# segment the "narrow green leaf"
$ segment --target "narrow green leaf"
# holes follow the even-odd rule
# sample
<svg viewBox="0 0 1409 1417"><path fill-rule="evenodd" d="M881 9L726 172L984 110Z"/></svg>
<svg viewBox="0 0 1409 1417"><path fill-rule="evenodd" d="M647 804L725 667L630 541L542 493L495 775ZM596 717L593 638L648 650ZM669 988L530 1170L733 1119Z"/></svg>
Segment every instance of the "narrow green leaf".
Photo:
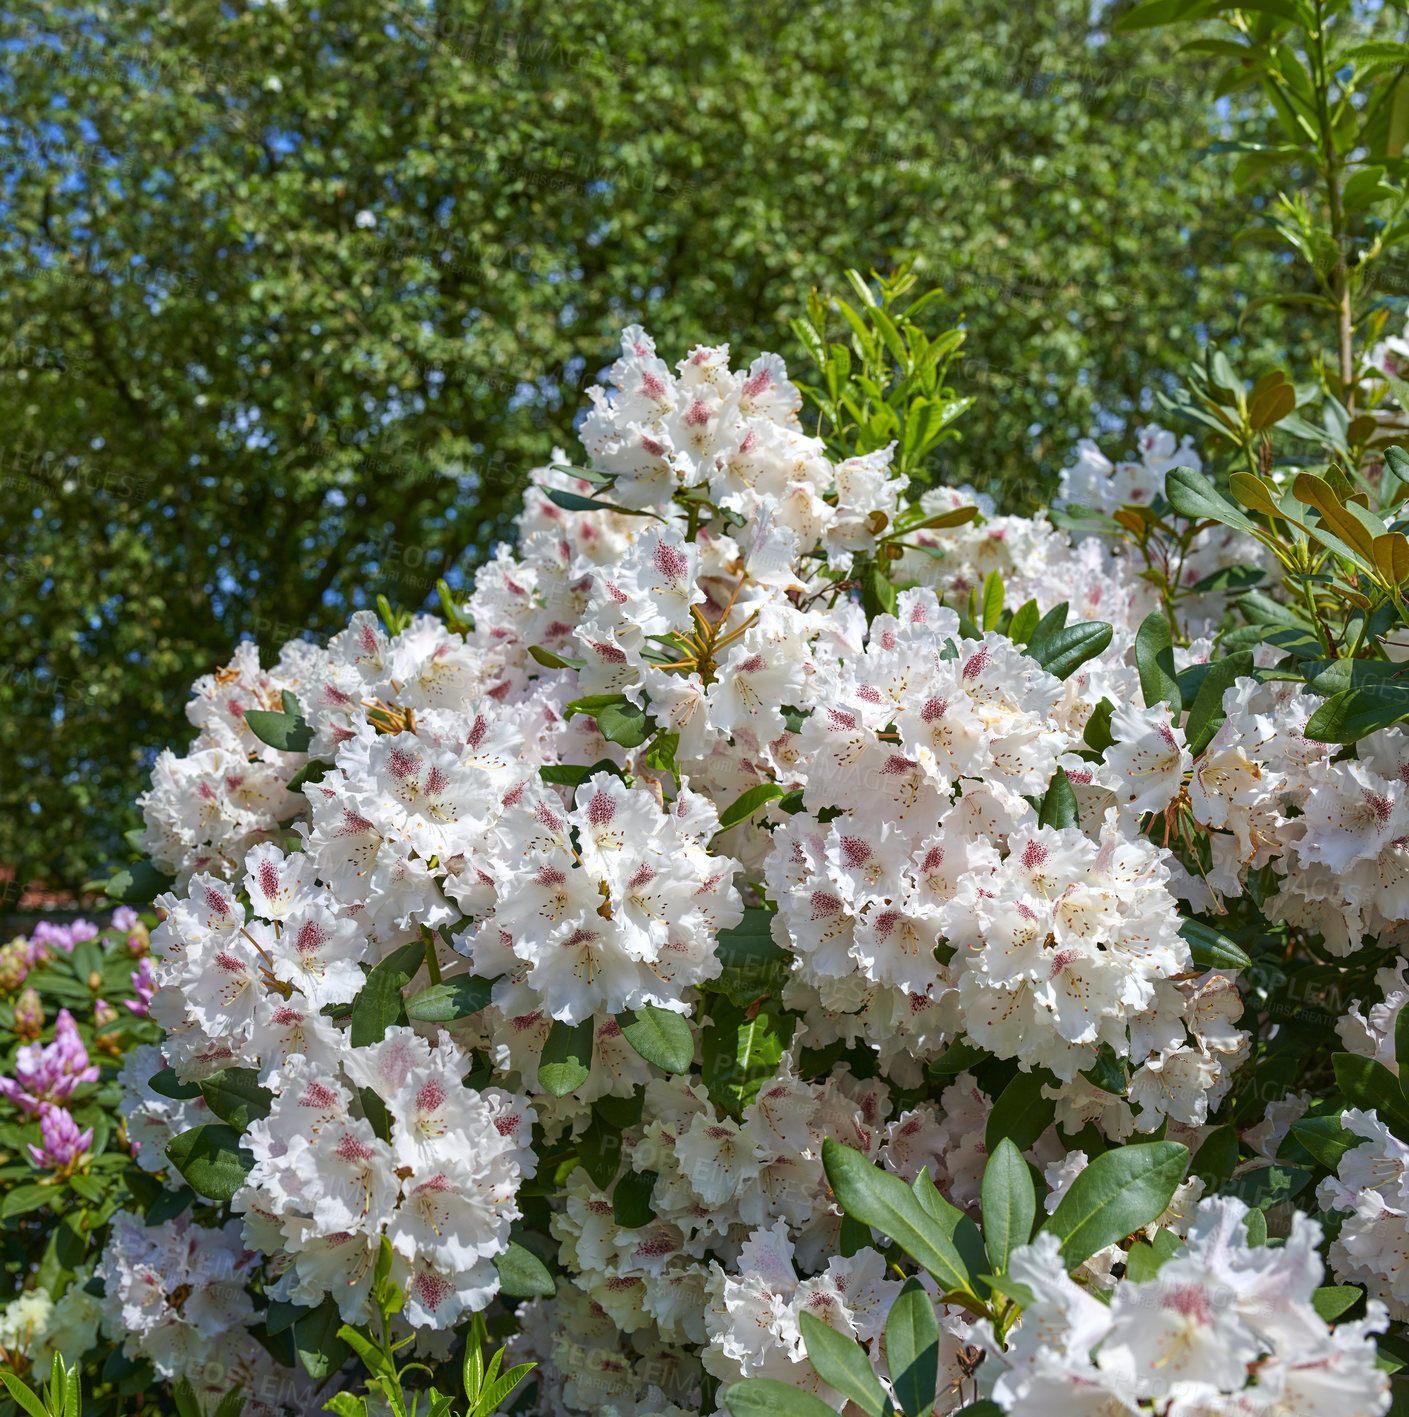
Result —
<svg viewBox="0 0 1409 1417"><path fill-rule="evenodd" d="M829 1138L824 1141L823 1162L830 1186L846 1213L885 1234L931 1274L947 1290L972 1291L972 1280L957 1249L900 1178L875 1167L860 1153Z"/></svg>
<svg viewBox="0 0 1409 1417"><path fill-rule="evenodd" d="M1252 675L1255 659L1250 651L1239 651L1211 664L1193 699L1185 725L1185 735L1191 752L1197 757L1226 720L1222 702L1224 693L1238 678Z"/></svg>
<svg viewBox="0 0 1409 1417"><path fill-rule="evenodd" d="M764 1081L774 1076L797 1024L796 1015L782 1012L775 999L754 1010L751 1005L736 1005L717 1000L710 1004L710 1020L702 1035L702 1077L711 1100L736 1117L756 1096Z"/></svg>
<svg viewBox="0 0 1409 1417"><path fill-rule="evenodd" d="M1345 1152L1362 1140L1344 1128L1337 1113L1333 1116L1305 1117L1291 1123L1288 1136L1295 1140L1318 1162L1331 1171L1336 1171Z"/></svg>
<svg viewBox="0 0 1409 1417"><path fill-rule="evenodd" d="M983 586L981 628L986 631L996 630L1000 622L1004 605L1005 589L1002 576L996 569L988 573Z"/></svg>
<svg viewBox="0 0 1409 1417"><path fill-rule="evenodd" d="M1027 645L1040 619L1040 612L1035 599L1029 599L1015 612L1009 627L1008 636L1016 645Z"/></svg>
<svg viewBox="0 0 1409 1417"><path fill-rule="evenodd" d="M623 515L665 520L647 509L635 509L558 488L545 489L550 500L563 509L573 511L611 511Z"/></svg>
<svg viewBox="0 0 1409 1417"><path fill-rule="evenodd" d="M935 1403L938 1382L939 1334L933 1303L918 1280L912 1277L906 1282L893 1304L886 1323L886 1358L896 1399L906 1417L928 1417Z"/></svg>
<svg viewBox="0 0 1409 1417"><path fill-rule="evenodd" d="M1251 967L1252 960L1234 941L1217 929L1201 921L1186 918L1181 924L1179 933L1189 945L1193 962L1199 970L1223 969L1234 970Z"/></svg>
<svg viewBox="0 0 1409 1417"><path fill-rule="evenodd" d="M1172 650L1172 635L1168 620L1158 612L1152 612L1141 624L1137 633L1135 648L1142 692L1146 706L1151 708L1161 701L1169 703L1176 718L1180 714L1182 707Z"/></svg>
<svg viewBox="0 0 1409 1417"><path fill-rule="evenodd" d="M834 1330L813 1315L804 1311L798 1320L808 1359L823 1380L858 1406L867 1417L888 1417L892 1410L884 1391L870 1364L867 1354L853 1338Z"/></svg>
<svg viewBox="0 0 1409 1417"><path fill-rule="evenodd" d="M1079 826L1078 804L1074 790L1064 769L1058 765L1042 801L1039 812L1039 825L1060 829Z"/></svg>
<svg viewBox="0 0 1409 1417"><path fill-rule="evenodd" d="M1261 531L1242 511L1216 491L1212 483L1200 473L1184 466L1168 470L1165 480L1165 498L1181 515L1193 520L1213 520L1255 536Z"/></svg>
<svg viewBox="0 0 1409 1417"><path fill-rule="evenodd" d="M785 794L783 788L773 783L759 783L741 794L719 817L720 830L726 829L746 819L767 802L782 798Z"/></svg>
<svg viewBox="0 0 1409 1417"><path fill-rule="evenodd" d="M13 1400L30 1417L48 1417L45 1409L37 1397L23 1380L12 1374L0 1372L0 1378ZM830 1408L826 1410L835 1417Z"/></svg>
<svg viewBox="0 0 1409 1417"><path fill-rule="evenodd" d="M1028 1072L1020 1071L1013 1076L995 1101L986 1125L985 1144L990 1155L994 1153L1002 1139L1009 1138L1021 1152L1032 1146L1051 1123L1055 1115L1056 1101L1043 1095L1045 1088L1054 1087L1055 1079L1043 1068Z"/></svg>
<svg viewBox="0 0 1409 1417"><path fill-rule="evenodd" d="M153 1074L148 1083L149 1087L160 1095L175 1100L191 1100L201 1095L200 1085L195 1082L186 1083L181 1081L175 1069L170 1067L162 1067Z"/></svg>
<svg viewBox="0 0 1409 1417"><path fill-rule="evenodd" d="M1009 1258L1014 1250L1030 1240L1036 1212L1036 1194L1031 1174L1019 1148L1006 1136L989 1155L982 1182L982 1210L984 1237L989 1264L995 1274L1006 1274Z"/></svg>

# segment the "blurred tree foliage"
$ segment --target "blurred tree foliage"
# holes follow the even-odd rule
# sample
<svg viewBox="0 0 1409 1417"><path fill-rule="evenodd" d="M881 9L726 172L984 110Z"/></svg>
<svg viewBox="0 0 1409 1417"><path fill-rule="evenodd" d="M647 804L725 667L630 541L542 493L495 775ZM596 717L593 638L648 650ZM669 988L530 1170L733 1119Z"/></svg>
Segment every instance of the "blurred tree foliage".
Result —
<svg viewBox="0 0 1409 1417"><path fill-rule="evenodd" d="M462 576L503 532L525 469L571 438L583 390L613 357L619 326L641 319L672 360L701 339L799 356L785 327L813 285L914 252L922 277L945 284L972 332L957 382L980 398L961 442L938 452L934 474L995 492L1017 510L1039 501L1079 435L1143 421L1149 389L1257 296L1288 288L1274 256L1232 242L1245 214L1227 182L1227 159L1197 160L1213 133L1197 67L1165 34L1109 38L1089 1L828 0L745 7L714 0L471 3L467 0L138 0L82 5L0 3L6 62L0 121L0 449L5 487L0 655L0 862L72 886L119 850L154 750L188 737L182 711L191 678L227 660L234 640L328 633L380 591L402 607L425 602L438 575ZM1295 314L1269 308L1252 324L1250 368L1298 339Z"/></svg>

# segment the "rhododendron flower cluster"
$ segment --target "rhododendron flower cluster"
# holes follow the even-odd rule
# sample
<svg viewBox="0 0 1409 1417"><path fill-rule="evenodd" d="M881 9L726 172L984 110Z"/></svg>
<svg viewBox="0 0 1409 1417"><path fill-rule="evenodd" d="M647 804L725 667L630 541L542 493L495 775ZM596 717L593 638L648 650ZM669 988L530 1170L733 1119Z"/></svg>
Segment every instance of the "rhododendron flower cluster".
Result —
<svg viewBox="0 0 1409 1417"><path fill-rule="evenodd" d="M804 1316L860 1342L885 1381L884 1324L901 1286L876 1234L844 1217L823 1163L823 1142L840 1141L909 1186L931 1185L976 1224L994 1129L1015 1126L1051 1216L1100 1153L1158 1136L1197 1152L1233 1128L1221 1112L1251 1047L1238 947L1207 923L1248 898L1346 949L1409 918L1407 737L1392 728L1344 759L1304 733L1319 696L1260 674L1274 658L1262 648L1198 708L1150 695L1136 633L1161 600L1136 558L1047 520L981 514L969 493L911 487L888 447L836 460L798 417L802 398L772 354L735 371L727 347L693 349L672 369L635 325L580 430L589 466L536 469L516 529L441 618L360 611L325 645L292 640L264 668L252 642L194 686L190 751L162 753L144 802L146 851L171 881L129 1007L161 1024L165 1041L126 1060L122 1111L139 1166L175 1186L224 1086L240 1087L231 1218L219 1231L118 1224L104 1271L109 1317L164 1374L249 1360L247 1282L268 1302L367 1324L390 1281L428 1352L488 1306L518 1307L514 1358L540 1364L532 1411L652 1414L717 1410L730 1383L769 1377L840 1405L808 1357ZM1143 1230L1164 1264L1137 1281L1120 1243L1104 1244L1069 1277L1049 1234L1017 1249L1010 1272L1032 1301L1007 1335L934 1284L945 1412L982 1387L1007 1410L1312 1413L1333 1389L1378 1413L1387 1390L1372 1361L1382 1311L1332 1330L1311 1305L1320 1229L1298 1218L1280 1246L1249 1246L1241 1202L1206 1197L1205 1166ZM1154 426L1140 431L1141 462L1111 466L1084 445L1063 496L1095 510L1159 503L1169 468L1198 466L1191 448ZM1361 1171L1389 1162L1348 1156L1330 1204L1353 1211L1331 1253L1387 1299L1387 1225L1369 1215ZM1249 536L1203 527L1180 579L1203 629L1227 606L1205 578L1260 554ZM1293 1095L1245 1133L1264 1170L1309 1104ZM1393 1058L1394 1021L1380 1014L1353 1017L1356 1053ZM1223 674L1209 638L1169 648L1166 673ZM551 1298L514 1277L531 1233L558 1273ZM1365 1122L1368 1148L1395 1141Z"/></svg>
<svg viewBox="0 0 1409 1417"><path fill-rule="evenodd" d="M1055 1236L1042 1235L1012 1257L1011 1275L1033 1295L1008 1349L990 1354L1003 1368L993 1397L1003 1411L1016 1414L1041 1410L1181 1414L1256 1412L1293 1417L1382 1413L1388 1407L1388 1378L1379 1368L1373 1335L1388 1322L1383 1305L1371 1302L1367 1318L1330 1328L1311 1302L1322 1275L1319 1225L1297 1213L1284 1246L1249 1244L1246 1206L1229 1196L1200 1202L1185 1244L1146 1281L1118 1281L1104 1304L1066 1275Z"/></svg>

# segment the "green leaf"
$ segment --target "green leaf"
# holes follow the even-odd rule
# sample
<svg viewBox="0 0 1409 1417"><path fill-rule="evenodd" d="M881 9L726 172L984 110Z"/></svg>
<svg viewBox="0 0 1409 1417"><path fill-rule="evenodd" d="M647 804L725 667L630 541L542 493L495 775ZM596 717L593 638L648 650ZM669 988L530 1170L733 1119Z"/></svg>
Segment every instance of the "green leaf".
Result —
<svg viewBox="0 0 1409 1417"><path fill-rule="evenodd" d="M365 1047L380 1041L390 1027L407 1024L408 1020L401 992L425 962L425 944L416 942L398 948L373 968L353 1005L349 1035L353 1047Z"/></svg>
<svg viewBox="0 0 1409 1417"><path fill-rule="evenodd" d="M1175 1142L1121 1145L1096 1157L1077 1177L1042 1230L1055 1234L1062 1242L1062 1257L1069 1270L1077 1267L1092 1254L1148 1225L1165 1211L1176 1187L1183 1179L1188 1158L1187 1148Z"/></svg>
<svg viewBox="0 0 1409 1417"><path fill-rule="evenodd" d="M774 1379L754 1378L734 1383L722 1392L723 1402L731 1417L837 1417L835 1410L820 1399L793 1386Z"/></svg>
<svg viewBox="0 0 1409 1417"><path fill-rule="evenodd" d="M858 1406L867 1417L888 1417L892 1410L883 1388L871 1367L868 1355L852 1337L835 1331L813 1315L804 1311L798 1319L808 1359L817 1373L823 1380Z"/></svg>
<svg viewBox="0 0 1409 1417"><path fill-rule="evenodd" d="M1126 1278L1134 1282L1145 1282L1155 1277L1162 1265L1183 1247L1183 1242L1172 1230L1161 1228L1156 1233L1154 1242L1139 1241L1130 1248L1126 1255Z"/></svg>
<svg viewBox="0 0 1409 1417"><path fill-rule="evenodd" d="M494 1258L493 1262L500 1281L500 1292L507 1297L528 1299L553 1296L556 1288L552 1275L538 1257L517 1242L511 1240L505 1253Z"/></svg>
<svg viewBox="0 0 1409 1417"><path fill-rule="evenodd" d="M938 1380L939 1332L932 1301L918 1280L910 1277L893 1304L886 1323L886 1358L896 1398L906 1417L927 1417L935 1403Z"/></svg>
<svg viewBox="0 0 1409 1417"><path fill-rule="evenodd" d="M1199 970L1224 969L1233 970L1251 968L1252 960L1241 948L1225 934L1201 921L1187 918L1181 922L1179 933L1189 945L1192 961Z"/></svg>
<svg viewBox="0 0 1409 1417"><path fill-rule="evenodd" d="M1135 648L1142 692L1146 707L1152 708L1159 702L1168 702L1176 719L1182 708L1172 651L1172 635L1168 620L1158 612L1152 612L1141 624L1137 633Z"/></svg>
<svg viewBox="0 0 1409 1417"><path fill-rule="evenodd" d="M324 1410L333 1412L339 1417L367 1417L367 1400L344 1391L334 1394L324 1405Z"/></svg>
<svg viewBox="0 0 1409 1417"><path fill-rule="evenodd" d="M179 1134L169 1141L166 1149L169 1160L197 1193L217 1202L228 1202L243 1185L247 1174L254 1164L254 1156L241 1145L241 1135L225 1123L208 1123Z"/></svg>
<svg viewBox="0 0 1409 1417"><path fill-rule="evenodd" d="M1039 825L1057 828L1075 827L1079 825L1079 816L1076 796L1064 769L1058 765L1042 801L1039 811Z"/></svg>
<svg viewBox="0 0 1409 1417"><path fill-rule="evenodd" d="M784 789L774 783L768 782L758 784L742 793L721 815L719 821L720 830L726 829L746 819L755 811L769 801L781 798L785 795Z"/></svg>
<svg viewBox="0 0 1409 1417"><path fill-rule="evenodd" d="M1111 733L1111 721L1114 706L1108 698L1103 697L1090 715L1083 731L1083 742L1093 751L1103 754L1115 741Z"/></svg>
<svg viewBox="0 0 1409 1417"><path fill-rule="evenodd" d="M1192 520L1212 519L1253 536L1259 535L1261 529L1237 507L1218 493L1211 482L1200 473L1184 466L1167 471L1165 482L1165 498L1180 514Z"/></svg>
<svg viewBox="0 0 1409 1417"><path fill-rule="evenodd" d="M1345 744L1351 743L1398 722L1409 713L1409 684L1387 682L1348 689L1334 695L1317 708L1306 725L1305 737L1314 741Z"/></svg>
<svg viewBox="0 0 1409 1417"><path fill-rule="evenodd" d="M776 1000L770 1000L750 1015L751 1006L730 1004L718 999L710 1004L710 1020L702 1035L702 1075L709 1097L720 1107L736 1116L755 1098L762 1084L774 1075L796 1027L796 1015L780 1012Z"/></svg>
<svg viewBox="0 0 1409 1417"><path fill-rule="evenodd" d="M54 1203L56 1211L66 1192L62 1186L31 1183L6 1189L0 1205L0 1216L6 1219L31 1212L46 1204Z"/></svg>
<svg viewBox="0 0 1409 1417"><path fill-rule="evenodd" d="M119 869L107 880L86 883L85 889L91 888L100 891L110 899L129 904L146 904L174 886L176 880L159 871L149 861L142 861Z"/></svg>
<svg viewBox="0 0 1409 1417"><path fill-rule="evenodd" d="M985 1245L990 1268L997 1274L1006 1273L1009 1259L1014 1249L1027 1243L1031 1236L1036 1210L1035 1188L1027 1163L1012 1139L1005 1137L989 1153L982 1181L982 1211Z"/></svg>
<svg viewBox="0 0 1409 1417"><path fill-rule="evenodd" d="M1366 1110L1376 1110L1381 1121L1402 1140L1409 1140L1409 1102L1400 1086L1399 1079L1376 1059L1339 1051L1331 1056L1337 1084L1350 1106Z"/></svg>
<svg viewBox="0 0 1409 1417"><path fill-rule="evenodd" d="M1292 1123L1289 1129L1289 1137L1298 1143L1319 1163L1332 1172L1336 1171L1345 1152L1362 1140L1344 1128L1338 1110L1335 1115L1302 1118Z"/></svg>
<svg viewBox="0 0 1409 1417"><path fill-rule="evenodd" d="M655 731L655 726L644 707L639 707L623 698L621 702L603 707L595 716L598 729L606 740L628 748L639 746Z"/></svg>
<svg viewBox="0 0 1409 1417"><path fill-rule="evenodd" d="M452 979L432 986L407 1000L405 1006L408 1019L433 1022L450 1022L469 1017L481 1011L490 1003L494 981L473 976L457 976Z"/></svg>
<svg viewBox="0 0 1409 1417"><path fill-rule="evenodd" d="M984 583L982 598L981 628L985 631L992 631L998 628L1004 606L1005 590L1001 574L995 569L988 573Z"/></svg>
<svg viewBox="0 0 1409 1417"><path fill-rule="evenodd" d="M655 513L645 509L635 509L558 488L545 488L547 495L551 501L561 508L572 511L594 511L598 510L611 511L623 515L664 520Z"/></svg>
<svg viewBox="0 0 1409 1417"><path fill-rule="evenodd" d="M652 1199L653 1189L659 1175L653 1171L627 1171L617 1182L612 1195L614 1219L623 1228L633 1229L649 1224L654 1217Z"/></svg>
<svg viewBox="0 0 1409 1417"><path fill-rule="evenodd" d="M1056 1100L1043 1096L1044 1088L1053 1087L1055 1079L1044 1069L1037 1069L1030 1072L1020 1071L1013 1076L995 1101L986 1124L985 1145L991 1155L1005 1137L1011 1139L1021 1152L1031 1147L1051 1123L1055 1114Z"/></svg>
<svg viewBox="0 0 1409 1417"><path fill-rule="evenodd" d="M1358 1286L1350 1285L1331 1285L1317 1288L1312 1295L1312 1304L1319 1316L1327 1323L1332 1323L1365 1296L1365 1291Z"/></svg>
<svg viewBox="0 0 1409 1417"><path fill-rule="evenodd" d="M1040 620L1040 611L1035 599L1029 599L1014 614L1008 630L1008 636L1016 645L1027 645Z"/></svg>
<svg viewBox="0 0 1409 1417"><path fill-rule="evenodd" d="M528 1362L514 1366L488 1384L476 1401L472 1417L485 1417L500 1410L505 1400L513 1390L535 1366L535 1362ZM447 1400L449 1404L443 1411L448 1415L454 1405ZM427 1417L436 1417L434 1412ZM502 1351L495 1358L502 1355Z"/></svg>
<svg viewBox="0 0 1409 1417"><path fill-rule="evenodd" d="M1305 1168L1277 1164L1259 1168L1227 1182L1222 1193L1241 1200L1251 1208L1264 1210L1291 1201L1310 1184L1312 1173Z"/></svg>
<svg viewBox="0 0 1409 1417"><path fill-rule="evenodd" d="M1385 449L1384 458L1385 464L1398 480L1409 485L1409 452L1401 446L1395 445Z"/></svg>
<svg viewBox="0 0 1409 1417"><path fill-rule="evenodd" d="M598 1190L605 1191L610 1189L620 1170L623 1150L620 1129L606 1124L589 1125L579 1140L577 1146L578 1159Z"/></svg>
<svg viewBox="0 0 1409 1417"><path fill-rule="evenodd" d="M230 1068L215 1073L199 1083L200 1092L211 1112L242 1134L254 1120L268 1116L273 1094L258 1083L256 1071L252 1069Z"/></svg>
<svg viewBox="0 0 1409 1417"><path fill-rule="evenodd" d="M1196 756L1201 753L1225 720L1222 701L1224 692L1239 678L1253 674L1254 658L1250 651L1240 651L1212 663L1204 676L1190 708L1185 725L1185 736L1191 752Z"/></svg>
<svg viewBox="0 0 1409 1417"><path fill-rule="evenodd" d="M669 1073L676 1074L689 1071L694 1057L694 1038L687 1018L682 1014L650 1005L643 1005L640 1009L616 1016L624 1038L642 1058Z"/></svg>
<svg viewBox="0 0 1409 1417"><path fill-rule="evenodd" d="M175 1069L168 1066L157 1069L148 1082L149 1087L160 1095L175 1100L191 1100L201 1095L200 1085L195 1082L186 1083L181 1081Z"/></svg>
<svg viewBox="0 0 1409 1417"><path fill-rule="evenodd" d="M930 1177L927 1168L918 1173L910 1190L923 1211L938 1227L940 1232L953 1243L971 1280L973 1293L981 1300L986 1300L989 1287L979 1276L987 1267L987 1257L981 1233L974 1221L939 1192Z"/></svg>
<svg viewBox="0 0 1409 1417"><path fill-rule="evenodd" d="M871 1164L862 1154L827 1137L823 1146L824 1169L835 1196L847 1214L883 1233L926 1270L947 1290L973 1291L971 1278L957 1248L901 1179Z"/></svg>
<svg viewBox="0 0 1409 1417"><path fill-rule="evenodd" d="M549 668L578 669L585 668L586 659L566 656L537 644L528 646L528 653L539 664Z"/></svg>
<svg viewBox="0 0 1409 1417"><path fill-rule="evenodd" d="M309 1311L293 1324L294 1346L300 1360L310 1377L320 1382L341 1367L348 1355L348 1347L339 1334L341 1320L335 1302L327 1297L317 1308Z"/></svg>
<svg viewBox="0 0 1409 1417"><path fill-rule="evenodd" d="M563 718L570 720L579 714L583 714L594 717L604 709L611 707L629 706L630 701L621 693L605 693L580 697L567 702L563 712Z"/></svg>
<svg viewBox="0 0 1409 1417"><path fill-rule="evenodd" d="M791 970L792 956L775 943L771 931L773 912L759 907L747 907L740 925L718 932L714 949L724 972L709 986L722 993L734 1004L748 1004L762 996L778 992Z"/></svg>
<svg viewBox="0 0 1409 1417"><path fill-rule="evenodd" d="M48 1417L45 1408L23 1380L12 1374L0 1372L0 1378L13 1400L30 1417ZM835 1417L830 1408L826 1410Z"/></svg>
<svg viewBox="0 0 1409 1417"><path fill-rule="evenodd" d="M1224 1124L1209 1134L1194 1154L1190 1167L1190 1175L1204 1180L1206 1193L1214 1193L1230 1180L1238 1163L1240 1151L1237 1128L1230 1124Z"/></svg>
<svg viewBox="0 0 1409 1417"><path fill-rule="evenodd" d="M287 1331L308 1310L307 1306L285 1301L274 1300L270 1303L264 1315L266 1332L271 1336Z"/></svg>
<svg viewBox="0 0 1409 1417"><path fill-rule="evenodd" d="M1111 643L1113 633L1111 625L1104 622L1080 622L1063 628L1039 639L1036 635L1027 648L1027 653L1045 669L1059 679L1066 679L1088 660L1102 653Z"/></svg>
<svg viewBox="0 0 1409 1417"><path fill-rule="evenodd" d="M287 691L283 691L283 711L245 710L244 721L257 739L279 750L294 753L306 753L312 741L313 730L303 717L297 699Z"/></svg>
<svg viewBox="0 0 1409 1417"><path fill-rule="evenodd" d="M594 1021L589 1017L575 1027L558 1020L553 1022L540 1059L537 1076L539 1084L554 1097L562 1097L582 1086L589 1076L594 1046Z"/></svg>
<svg viewBox="0 0 1409 1417"><path fill-rule="evenodd" d="M1124 33L1148 28L1161 27L1183 20L1199 17L1217 7L1209 0L1145 0L1117 20L1113 27L1114 32Z"/></svg>

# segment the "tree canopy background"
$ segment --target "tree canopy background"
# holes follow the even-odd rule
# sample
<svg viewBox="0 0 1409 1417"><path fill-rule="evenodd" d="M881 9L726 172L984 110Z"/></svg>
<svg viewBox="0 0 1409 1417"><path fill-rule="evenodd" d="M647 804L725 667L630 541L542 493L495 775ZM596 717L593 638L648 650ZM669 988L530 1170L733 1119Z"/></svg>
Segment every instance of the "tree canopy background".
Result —
<svg viewBox="0 0 1409 1417"><path fill-rule="evenodd" d="M0 3L6 77L0 81L0 446L4 481L0 640L0 864L72 888L121 851L154 751L190 736L183 712L190 682L251 634L270 652L293 634L325 635L380 592L403 608L433 601L437 576L463 577L503 533L527 469L572 440L583 391L615 356L620 326L640 320L672 363L696 342L729 340L741 356L776 348L807 377L787 325L813 285L836 288L844 266L885 268L912 254L922 278L949 292L935 318L964 317L970 336L954 382L979 400L932 470L1025 511L1047 496L1077 437L1104 431L1115 453L1153 412L1152 395L1212 340L1242 339L1251 373L1304 338L1291 311L1266 306L1238 337L1236 311L1292 279L1274 255L1234 240L1248 213L1228 181L1229 159L1200 156L1229 115L1209 103L1201 65L1162 33L1110 38L1088 0L734 4L711 0L467 4L435 0L69 5Z"/></svg>

